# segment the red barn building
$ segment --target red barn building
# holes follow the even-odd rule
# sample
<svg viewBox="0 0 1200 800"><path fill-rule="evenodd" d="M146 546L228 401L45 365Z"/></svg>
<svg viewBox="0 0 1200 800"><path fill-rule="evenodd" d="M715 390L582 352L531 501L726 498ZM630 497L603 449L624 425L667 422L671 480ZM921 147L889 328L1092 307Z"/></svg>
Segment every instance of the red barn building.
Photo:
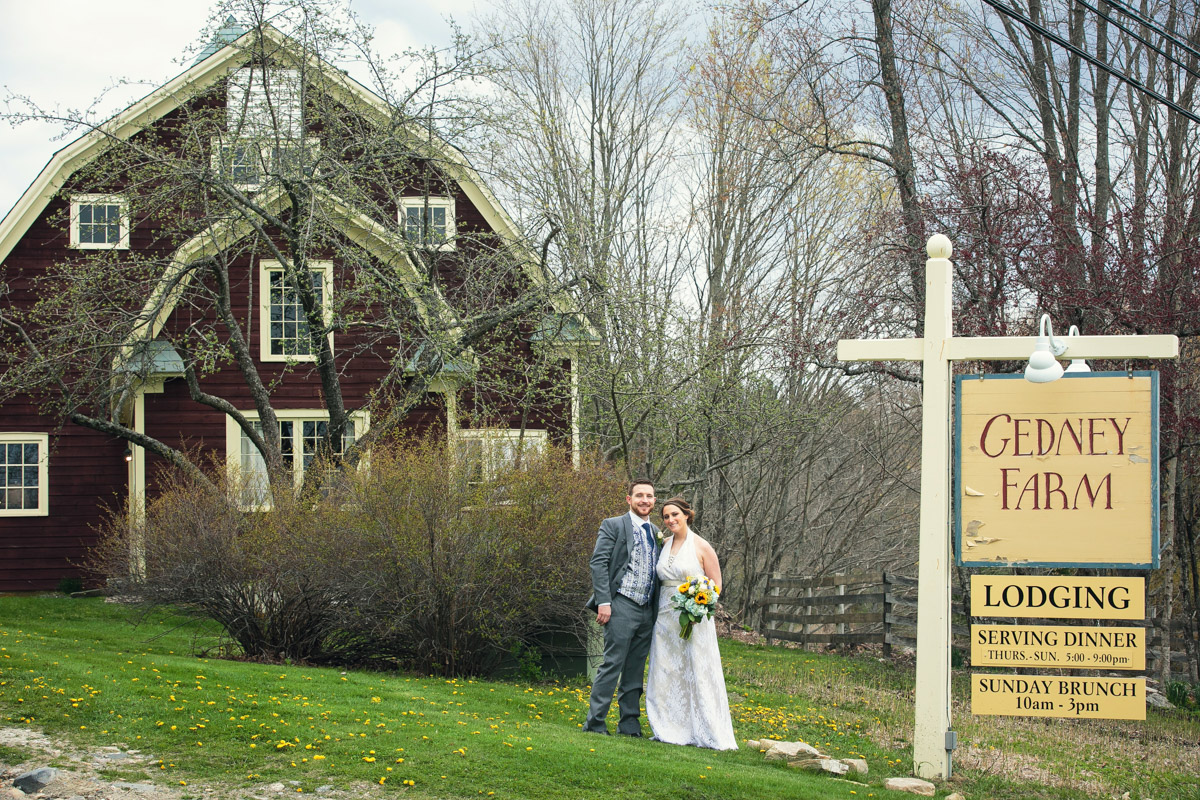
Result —
<svg viewBox="0 0 1200 800"><path fill-rule="evenodd" d="M77 577L105 507L138 507L173 454L209 453L244 475L265 474L263 414L276 418L280 456L298 486L318 449L331 445L331 409L345 408L342 452L374 429L445 432L469 467L481 473L521 445L552 441L578 448L572 349L583 331L565 295L553 291L507 215L460 153L425 130L415 132L386 101L271 27L245 32L228 24L217 44L178 77L57 153L0 224L2 373L0 384L0 591L55 589L64 578ZM267 484L252 482L242 500L248 509L269 504ZM106 294L104 273L121 276ZM513 392L495 390L511 374ZM491 388L481 388L480 372L492 375ZM296 286L296 274L305 274L312 284Z"/></svg>

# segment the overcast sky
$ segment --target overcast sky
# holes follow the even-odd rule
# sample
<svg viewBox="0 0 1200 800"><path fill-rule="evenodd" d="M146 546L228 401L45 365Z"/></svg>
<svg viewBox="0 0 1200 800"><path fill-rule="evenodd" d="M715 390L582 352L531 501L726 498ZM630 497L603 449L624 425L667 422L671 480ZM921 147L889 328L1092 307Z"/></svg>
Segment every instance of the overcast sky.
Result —
<svg viewBox="0 0 1200 800"><path fill-rule="evenodd" d="M149 81L151 85L123 86L110 94L98 108L108 115L117 112L187 67L180 59L189 45L196 43L214 5L207 0L0 0L0 84L5 94L27 95L45 109L88 108L100 93L122 80ZM411 47L446 44L451 33L444 16L449 14L465 27L476 0L442 0L434 5L400 0L353 0L352 7L365 22L376 28L376 46L387 55ZM55 140L62 127L26 124L16 128L0 127L0 216L7 212L46 164L54 152L76 137Z"/></svg>

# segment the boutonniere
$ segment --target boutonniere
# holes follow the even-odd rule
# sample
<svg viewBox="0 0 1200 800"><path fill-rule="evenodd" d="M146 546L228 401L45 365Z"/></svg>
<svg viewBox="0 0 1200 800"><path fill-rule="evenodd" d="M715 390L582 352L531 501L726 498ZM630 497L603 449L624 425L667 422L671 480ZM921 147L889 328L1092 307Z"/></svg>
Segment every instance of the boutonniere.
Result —
<svg viewBox="0 0 1200 800"><path fill-rule="evenodd" d="M655 536L657 543L661 548L665 542L665 537L661 529L656 531Z"/></svg>

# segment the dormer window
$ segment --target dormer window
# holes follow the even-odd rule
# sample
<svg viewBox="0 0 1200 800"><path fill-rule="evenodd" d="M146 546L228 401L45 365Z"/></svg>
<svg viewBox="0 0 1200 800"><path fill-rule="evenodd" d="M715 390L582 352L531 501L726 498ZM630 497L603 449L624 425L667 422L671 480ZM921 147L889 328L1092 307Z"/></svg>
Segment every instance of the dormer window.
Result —
<svg viewBox="0 0 1200 800"><path fill-rule="evenodd" d="M129 249L129 217L127 200L119 195L76 195L71 198L70 219L70 242L72 247L83 249Z"/></svg>
<svg viewBox="0 0 1200 800"><path fill-rule="evenodd" d="M453 199L448 197L433 197L421 196L400 199L399 223L406 238L420 245L445 250L454 249L455 225L455 209Z"/></svg>

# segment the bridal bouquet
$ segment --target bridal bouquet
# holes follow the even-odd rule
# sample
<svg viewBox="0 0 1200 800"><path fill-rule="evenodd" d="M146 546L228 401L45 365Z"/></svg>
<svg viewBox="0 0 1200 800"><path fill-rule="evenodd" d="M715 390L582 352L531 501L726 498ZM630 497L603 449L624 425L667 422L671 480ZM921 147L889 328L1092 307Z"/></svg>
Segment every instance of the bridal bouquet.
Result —
<svg viewBox="0 0 1200 800"><path fill-rule="evenodd" d="M690 639L693 626L713 615L719 595L719 588L710 578L702 576L697 578L689 576L687 580L679 585L675 593L670 599L671 606L678 610L681 628L680 635L682 639Z"/></svg>

